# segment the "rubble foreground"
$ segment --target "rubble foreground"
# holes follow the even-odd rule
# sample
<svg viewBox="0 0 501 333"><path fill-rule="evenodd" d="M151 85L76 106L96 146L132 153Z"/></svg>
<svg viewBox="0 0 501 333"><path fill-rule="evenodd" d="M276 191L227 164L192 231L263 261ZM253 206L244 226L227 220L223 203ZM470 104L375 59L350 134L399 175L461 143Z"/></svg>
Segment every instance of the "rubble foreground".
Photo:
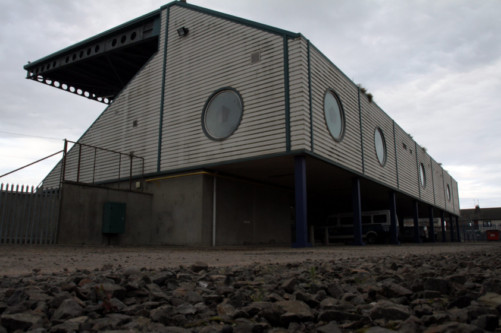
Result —
<svg viewBox="0 0 501 333"><path fill-rule="evenodd" d="M35 268L30 274L0 276L0 332L28 331L35 332L240 332L406 332L471 332L500 331L499 322L501 311L501 247L491 246L472 250L431 254L395 253L387 256L348 257L285 263L258 263L229 266L213 266L203 262L191 262L175 267L151 268L137 266L105 264L95 269L80 269L49 273Z"/></svg>

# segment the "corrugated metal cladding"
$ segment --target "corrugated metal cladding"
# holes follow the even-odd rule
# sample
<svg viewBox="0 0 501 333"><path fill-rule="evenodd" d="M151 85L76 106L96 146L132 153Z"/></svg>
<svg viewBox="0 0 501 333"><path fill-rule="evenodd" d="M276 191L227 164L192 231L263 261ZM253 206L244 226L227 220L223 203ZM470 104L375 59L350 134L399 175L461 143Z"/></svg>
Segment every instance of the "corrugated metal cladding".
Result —
<svg viewBox="0 0 501 333"><path fill-rule="evenodd" d="M421 200L430 204L434 204L435 199L434 198L434 194L433 185L431 180L432 172L432 161L431 157L427 154L426 149L417 144L415 145L418 163L415 169L419 171L420 165L424 166L425 183L424 187L420 184L420 198Z"/></svg>
<svg viewBox="0 0 501 333"><path fill-rule="evenodd" d="M445 208L445 195L444 182L443 169L440 164L435 161L432 158L433 178L434 192L435 202L434 202L436 206L443 208Z"/></svg>
<svg viewBox="0 0 501 333"><path fill-rule="evenodd" d="M362 157L360 135L360 128L358 102L358 87L349 80L327 59L314 47L310 47L311 67L312 103L314 152L331 160L337 164L358 172L362 173ZM328 130L325 120L324 111L324 96L328 88L332 89L338 96L341 100L345 116L345 129L344 136L340 142L335 141Z"/></svg>
<svg viewBox="0 0 501 333"><path fill-rule="evenodd" d="M444 171L444 179L445 201L445 206L446 210L450 212L454 212L456 209L457 204L456 202L456 198L457 188L458 187L454 186L453 180L449 173L445 170Z"/></svg>
<svg viewBox="0 0 501 333"><path fill-rule="evenodd" d="M373 102L369 102L367 95L361 94L362 126L364 149L364 156L365 174L372 178L396 188L397 188L397 179L393 129L393 120L389 117ZM384 165L381 165L378 160L375 147L375 133L378 128L382 131L386 145L386 161Z"/></svg>
<svg viewBox="0 0 501 333"><path fill-rule="evenodd" d="M454 214L459 215L460 215L459 193L458 190L458 184L451 176L451 189L453 193L453 199L454 211L453 209Z"/></svg>
<svg viewBox="0 0 501 333"><path fill-rule="evenodd" d="M44 179L42 183L43 188L58 188L60 184L61 178L60 169L61 171L61 161L59 161L56 165L49 173Z"/></svg>
<svg viewBox="0 0 501 333"><path fill-rule="evenodd" d="M126 153L130 152L145 159L144 172L156 172L159 113L160 102L163 52L157 52L136 75L116 98L110 106L109 105L78 141L83 144L93 145L103 148ZM117 155L98 151L95 160L96 169L94 169L94 151L89 148L83 147L80 169L80 181L87 182L96 182L129 176L129 161L124 156L120 161ZM77 181L78 149L74 146L67 155L66 180ZM44 181L44 186L59 186L61 163L58 164ZM163 49L165 29L162 25L161 32L159 50ZM142 168L138 165L133 164L133 174L140 174Z"/></svg>
<svg viewBox="0 0 501 333"><path fill-rule="evenodd" d="M168 44L166 68L165 95L161 160L161 171L165 171L227 160L231 160L281 152L285 152L286 142L285 101L284 96L284 50L283 37L187 8L172 6L170 10ZM243 99L243 117L237 130L227 139L220 141L215 141L207 137L202 130L202 112L207 101L214 92L222 87L230 87L237 90ZM177 29L182 27L189 29L188 35L184 37L178 36ZM259 60L254 62L251 55L259 53Z"/></svg>
<svg viewBox="0 0 501 333"><path fill-rule="evenodd" d="M415 197L419 197L420 194L418 170L417 166L415 146L414 140L399 126L395 124L396 153L398 164L398 171L399 189ZM428 186L432 188L431 172L428 172L427 179Z"/></svg>
<svg viewBox="0 0 501 333"><path fill-rule="evenodd" d="M289 73L290 95L290 116L291 138L291 150L311 150L310 112L309 101L308 62L307 63L308 53L308 43L303 37L288 41L289 53Z"/></svg>
<svg viewBox="0 0 501 333"><path fill-rule="evenodd" d="M421 147L378 106L373 102L369 102L367 94L360 93L360 112L358 98L358 87L345 76L319 51L315 47L310 46L313 128L313 152L353 171L363 174L372 179L387 185L430 204L435 205L448 211L458 213L457 184L451 177L447 178L451 189L451 201L446 204L443 168L428 155L425 149ZM328 131L323 110L323 97L327 89L333 89L341 100L345 114L346 127L343 139L339 142L335 141ZM386 146L386 163L382 166L378 161L375 148L375 134L376 128L380 128L384 135ZM306 100L298 98L301 108L291 105L291 109L296 111L305 110ZM425 181L422 187L419 172L421 163L423 166ZM306 87L297 90L302 92L307 90L308 81L297 81ZM305 115L296 117L308 123L308 117ZM362 139L360 135L360 120L362 127ZM298 141L297 146L302 146ZM302 60L307 63L307 59Z"/></svg>

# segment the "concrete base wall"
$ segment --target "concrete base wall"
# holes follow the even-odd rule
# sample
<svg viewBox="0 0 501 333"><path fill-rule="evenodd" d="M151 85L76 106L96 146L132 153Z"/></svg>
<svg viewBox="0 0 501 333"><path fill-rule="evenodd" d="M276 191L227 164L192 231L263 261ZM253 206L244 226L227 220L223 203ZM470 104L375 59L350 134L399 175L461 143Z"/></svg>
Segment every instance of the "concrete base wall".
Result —
<svg viewBox="0 0 501 333"><path fill-rule="evenodd" d="M155 237L155 243L171 245L181 245L208 246L211 244L212 222L211 194L212 180L207 176L203 174L182 176L150 181L145 182L145 191L153 194L152 216L153 230Z"/></svg>
<svg viewBox="0 0 501 333"><path fill-rule="evenodd" d="M64 183L62 187L62 196L57 240L58 244L113 245L142 245L155 243L155 235L151 227L152 198L151 194L140 193L68 183ZM125 233L111 236L106 236L102 232L104 202L120 202L126 204Z"/></svg>
<svg viewBox="0 0 501 333"><path fill-rule="evenodd" d="M291 245L291 192L268 186L222 177L217 177L204 173L194 175L174 177L146 182L145 191L153 194L153 220L154 232L160 244L177 245L211 246L214 241L216 246L231 245L263 244L270 245ZM213 210L214 204L214 178L216 182L216 217L214 222ZM215 240L213 232L215 226Z"/></svg>
<svg viewBox="0 0 501 333"><path fill-rule="evenodd" d="M79 244L102 245L110 243L116 245L165 245L200 246L251 245L291 245L291 209L293 194L289 191L274 187L230 178L216 177L204 172L188 175L182 175L153 180L148 180L142 183L143 193L65 183L63 187L58 243L63 244ZM110 237L102 234L103 208L105 202L122 202L126 204L126 214L125 233ZM217 206L214 220L214 202Z"/></svg>
<svg viewBox="0 0 501 333"><path fill-rule="evenodd" d="M293 203L293 194L287 190L260 184L224 178L217 178L216 233L216 245L282 245L291 246L291 229L293 222L291 214L291 207Z"/></svg>

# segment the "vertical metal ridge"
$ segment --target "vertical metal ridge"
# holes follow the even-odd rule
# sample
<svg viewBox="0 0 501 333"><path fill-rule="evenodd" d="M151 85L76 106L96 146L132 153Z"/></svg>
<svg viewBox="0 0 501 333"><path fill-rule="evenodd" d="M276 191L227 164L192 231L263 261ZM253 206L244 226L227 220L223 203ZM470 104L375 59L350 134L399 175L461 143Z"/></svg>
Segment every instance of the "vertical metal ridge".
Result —
<svg viewBox="0 0 501 333"><path fill-rule="evenodd" d="M364 150L363 135L362 116L361 102L360 95L360 86L357 86L358 98L359 121L360 131L360 136L361 154L362 170L362 174L365 174L365 161Z"/></svg>
<svg viewBox="0 0 501 333"><path fill-rule="evenodd" d="M310 148L313 153L314 151L314 142L313 123L313 119L312 98L312 90L311 69L311 57L310 42L311 41L307 40L307 55L308 77L308 89L309 101L310 133Z"/></svg>
<svg viewBox="0 0 501 333"><path fill-rule="evenodd" d="M436 204L436 196L435 192L434 177L434 173L433 162L431 159L430 167L431 165L432 182L433 196L433 200L435 206Z"/></svg>
<svg viewBox="0 0 501 333"><path fill-rule="evenodd" d="M414 141L415 145L415 149L416 163L417 170L418 182L419 198L422 199L421 186L420 168L420 163L417 149L417 145L416 141Z"/></svg>
<svg viewBox="0 0 501 333"><path fill-rule="evenodd" d="M398 158L396 138L395 126L395 122L393 119L393 134L394 142L395 160L396 176L397 184L397 188L400 189L399 180L399 175L398 162Z"/></svg>
<svg viewBox="0 0 501 333"><path fill-rule="evenodd" d="M162 137L163 131L163 119L164 111L165 91L166 69L167 53L167 49L169 28L169 24L170 6L166 8L166 16L165 29L166 27L164 42L164 48L162 77L161 92L160 110L159 129L158 140L157 163L157 172L160 172L161 164Z"/></svg>
<svg viewBox="0 0 501 333"><path fill-rule="evenodd" d="M291 145L290 122L290 94L289 71L289 58L288 43L288 39L287 35L283 35L284 61L284 83L285 97L284 95L285 101L285 116L286 134L286 150L288 153L291 149Z"/></svg>

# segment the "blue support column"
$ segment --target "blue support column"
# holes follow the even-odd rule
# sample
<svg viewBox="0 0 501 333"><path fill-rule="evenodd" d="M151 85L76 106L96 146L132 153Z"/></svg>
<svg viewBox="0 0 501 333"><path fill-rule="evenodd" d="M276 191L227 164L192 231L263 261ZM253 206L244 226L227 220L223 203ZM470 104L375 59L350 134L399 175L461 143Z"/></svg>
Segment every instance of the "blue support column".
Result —
<svg viewBox="0 0 501 333"><path fill-rule="evenodd" d="M443 210L441 213L441 224L442 238L442 242L446 242L446 238L445 221L445 214Z"/></svg>
<svg viewBox="0 0 501 333"><path fill-rule="evenodd" d="M299 248L311 246L307 241L307 197L306 174L306 161L304 156L296 156L295 159L294 169L295 177L295 190L296 230L296 243L293 244L293 247Z"/></svg>
<svg viewBox="0 0 501 333"><path fill-rule="evenodd" d="M457 233L457 241L460 242L461 242L461 238L460 229L458 218L459 217L455 216L455 220Z"/></svg>
<svg viewBox="0 0 501 333"><path fill-rule="evenodd" d="M362 232L361 209L361 201L360 182L360 178L354 178L352 184L352 196L353 214L354 238L353 245L365 245L362 238Z"/></svg>
<svg viewBox="0 0 501 333"><path fill-rule="evenodd" d="M452 214L449 214L449 221L448 225L450 225L450 240L451 242L455 242L455 238L454 227L453 217Z"/></svg>
<svg viewBox="0 0 501 333"><path fill-rule="evenodd" d="M398 237L397 217L396 212L396 195L394 191L390 191L390 196L389 194L390 202L390 215L391 221L390 228L389 233L390 231L390 244L394 244L396 245L400 244Z"/></svg>
<svg viewBox="0 0 501 333"><path fill-rule="evenodd" d="M434 221L433 210L432 206L429 206L429 234L430 242L435 242L436 239L435 238Z"/></svg>
<svg viewBox="0 0 501 333"><path fill-rule="evenodd" d="M418 200L414 201L414 241L415 243L419 243L422 242L422 241L419 234L419 215Z"/></svg>

